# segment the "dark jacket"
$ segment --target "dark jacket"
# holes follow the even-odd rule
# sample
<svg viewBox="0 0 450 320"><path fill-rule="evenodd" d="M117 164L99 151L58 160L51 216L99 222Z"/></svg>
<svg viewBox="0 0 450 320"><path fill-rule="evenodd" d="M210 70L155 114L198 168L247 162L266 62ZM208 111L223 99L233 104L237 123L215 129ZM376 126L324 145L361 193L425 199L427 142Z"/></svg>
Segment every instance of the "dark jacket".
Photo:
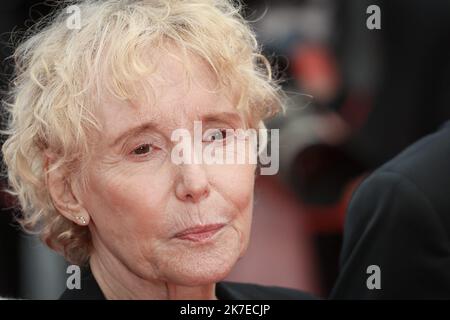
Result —
<svg viewBox="0 0 450 320"><path fill-rule="evenodd" d="M292 289L270 286L264 286L253 284L249 284L229 282L220 282L216 284L216 295L219 300L306 300L314 299L314 297L306 293ZM81 278L81 289L66 289L59 299L63 300L104 300L106 299L93 275L88 268L82 272L83 276Z"/></svg>
<svg viewBox="0 0 450 320"><path fill-rule="evenodd" d="M344 241L341 255L340 274L330 297L336 299L413 299L450 298L450 123L447 122L439 131L420 140L408 148L395 158L377 170L362 183L353 196L348 210L344 232ZM380 267L381 289L368 289L366 281L374 272L366 273L369 265L375 265Z"/></svg>

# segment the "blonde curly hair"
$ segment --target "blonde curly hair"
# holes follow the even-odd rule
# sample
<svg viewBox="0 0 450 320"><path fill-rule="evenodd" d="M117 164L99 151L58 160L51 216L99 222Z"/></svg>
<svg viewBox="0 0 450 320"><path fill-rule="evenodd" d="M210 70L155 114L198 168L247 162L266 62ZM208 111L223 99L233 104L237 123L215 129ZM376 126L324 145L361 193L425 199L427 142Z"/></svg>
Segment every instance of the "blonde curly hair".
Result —
<svg viewBox="0 0 450 320"><path fill-rule="evenodd" d="M152 65L143 60L150 50L169 50L169 42L186 55L189 51L204 60L215 73L221 88L238 87L240 94L237 108L246 114L253 127L264 127L262 120L282 109L282 91L279 83L273 79L270 65L264 56L248 23L242 16L242 4L224 0L81 0L83 1L60 2L53 14L43 19L17 48L14 54L15 73L8 96L3 103L7 118L6 128L2 132L7 137L2 149L9 186L5 191L16 197L20 206L19 222L25 231L35 233L51 248L59 252L71 263L83 264L88 260L91 248L90 229L78 225L63 216L55 207L47 187L47 172L63 167L67 173L66 179L82 177L91 150L92 134L98 133L101 128L94 115L94 110L101 92L105 91L121 99L128 99L137 93L129 84L154 70L157 61ZM69 6L78 10L80 19L79 29L69 28L67 23ZM55 162L48 163L48 154L57 155ZM82 186L87 186L84 177Z"/></svg>

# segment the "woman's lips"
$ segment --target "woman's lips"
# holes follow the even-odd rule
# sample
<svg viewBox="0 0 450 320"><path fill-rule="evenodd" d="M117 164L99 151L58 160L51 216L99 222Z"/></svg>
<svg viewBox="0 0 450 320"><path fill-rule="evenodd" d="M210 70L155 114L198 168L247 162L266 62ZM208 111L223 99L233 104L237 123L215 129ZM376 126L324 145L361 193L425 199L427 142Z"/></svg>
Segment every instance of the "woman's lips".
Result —
<svg viewBox="0 0 450 320"><path fill-rule="evenodd" d="M197 242L206 240L210 238L222 228L223 228L224 224L209 224L211 225L206 225L198 226L186 229L181 232L176 234L175 237L179 239L193 241L193 242Z"/></svg>

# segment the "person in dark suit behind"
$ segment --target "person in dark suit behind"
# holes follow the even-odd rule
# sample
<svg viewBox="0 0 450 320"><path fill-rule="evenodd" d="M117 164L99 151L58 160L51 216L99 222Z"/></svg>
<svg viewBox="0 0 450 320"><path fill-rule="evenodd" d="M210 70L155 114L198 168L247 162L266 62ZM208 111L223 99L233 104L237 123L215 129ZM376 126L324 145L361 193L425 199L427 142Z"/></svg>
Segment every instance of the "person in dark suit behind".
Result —
<svg viewBox="0 0 450 320"><path fill-rule="evenodd" d="M338 279L330 295L330 299L450 299L450 122L446 122L440 130L421 139L370 175L360 186L353 196L347 213ZM372 271L370 266L379 267L379 271ZM378 282L377 287L370 286Z"/></svg>

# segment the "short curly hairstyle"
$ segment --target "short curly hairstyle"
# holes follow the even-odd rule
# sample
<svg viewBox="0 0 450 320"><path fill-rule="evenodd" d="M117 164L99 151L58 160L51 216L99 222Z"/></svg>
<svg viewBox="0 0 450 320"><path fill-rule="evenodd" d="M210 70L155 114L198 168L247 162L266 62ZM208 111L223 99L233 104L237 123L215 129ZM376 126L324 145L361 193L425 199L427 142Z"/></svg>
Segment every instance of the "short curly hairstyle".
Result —
<svg viewBox="0 0 450 320"><path fill-rule="evenodd" d="M246 114L250 125L255 128L264 126L263 120L283 109L283 93L279 82L273 76L269 61L262 54L254 33L242 13L243 6L239 1L216 0L83 0L59 2L53 13L38 23L18 46L13 56L15 72L8 94L3 103L7 123L2 131L6 138L2 149L9 186L5 191L17 198L19 206L18 221L25 231L35 233L51 248L62 254L70 262L80 264L87 262L92 247L89 229L77 225L58 212L49 193L46 176L49 170L63 167L67 173L66 179L82 177L91 149L92 135L102 129L93 114L101 92L105 91L121 99L127 99L136 94L131 83L154 71L158 61L149 64L145 58L151 50L170 50L169 46L175 44L178 52L194 54L204 60L217 77L220 88L239 87L238 109ZM78 10L80 20L79 28L68 28L69 7ZM47 155L49 151L57 156L57 161L48 165Z"/></svg>

